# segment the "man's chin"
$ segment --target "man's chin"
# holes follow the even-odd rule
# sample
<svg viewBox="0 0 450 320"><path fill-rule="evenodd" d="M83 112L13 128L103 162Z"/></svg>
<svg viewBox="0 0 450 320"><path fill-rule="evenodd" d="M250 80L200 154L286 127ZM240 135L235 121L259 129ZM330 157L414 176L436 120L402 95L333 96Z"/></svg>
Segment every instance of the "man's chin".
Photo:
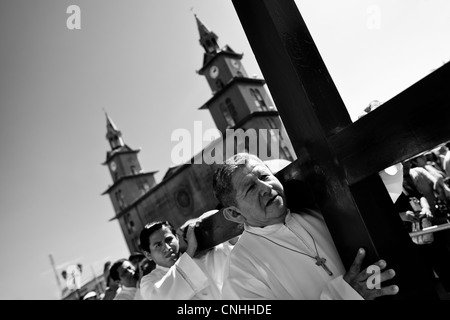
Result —
<svg viewBox="0 0 450 320"><path fill-rule="evenodd" d="M286 207L284 204L284 202L280 202L278 203L274 202L266 208L267 215L270 216L274 217L276 219L280 218L280 219L285 217L287 213L288 212Z"/></svg>
<svg viewBox="0 0 450 320"><path fill-rule="evenodd" d="M266 208L278 208L279 210L286 211L286 207L284 198L282 196L278 195L277 196L273 198L266 204Z"/></svg>
<svg viewBox="0 0 450 320"><path fill-rule="evenodd" d="M166 260L166 264L170 266L169 267L173 266L178 259L177 257L173 256L172 257L168 257Z"/></svg>

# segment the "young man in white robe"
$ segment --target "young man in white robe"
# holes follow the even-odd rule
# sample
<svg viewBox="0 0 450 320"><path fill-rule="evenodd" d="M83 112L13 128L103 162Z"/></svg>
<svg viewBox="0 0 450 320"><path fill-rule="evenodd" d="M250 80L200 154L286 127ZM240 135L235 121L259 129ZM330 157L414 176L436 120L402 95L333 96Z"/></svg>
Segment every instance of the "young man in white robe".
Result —
<svg viewBox="0 0 450 320"><path fill-rule="evenodd" d="M142 300L138 288L138 283L139 277L133 264L129 260L125 259L120 259L113 264L110 269L110 276L113 281L118 281L121 285L121 289L119 293L112 300Z"/></svg>
<svg viewBox="0 0 450 320"><path fill-rule="evenodd" d="M365 254L361 248L350 270L346 272L327 227L321 215L311 210L299 213L290 212L287 207L283 187L280 182L260 159L255 156L247 154L238 154L228 160L215 172L213 186L215 195L225 208L223 213L227 219L244 225L244 231L231 252L227 265L222 293L223 299L362 299L373 299L379 296L396 294L399 289L394 285L377 289L368 289L367 280L371 274L359 270ZM392 269L380 273L380 282L393 278L395 273ZM374 264L382 270L386 268L386 262L381 260Z"/></svg>
<svg viewBox="0 0 450 320"><path fill-rule="evenodd" d="M201 219L217 211L206 212L201 218L192 220L187 227L185 243L187 247L183 254L180 249L180 239L172 225L168 221L148 224L140 233L141 248L147 258L155 262L156 268L141 279L140 286L141 296L146 300L221 300L221 291L225 264L232 247L232 242L228 241L218 245L204 253L197 253L197 241L195 236L194 229Z"/></svg>

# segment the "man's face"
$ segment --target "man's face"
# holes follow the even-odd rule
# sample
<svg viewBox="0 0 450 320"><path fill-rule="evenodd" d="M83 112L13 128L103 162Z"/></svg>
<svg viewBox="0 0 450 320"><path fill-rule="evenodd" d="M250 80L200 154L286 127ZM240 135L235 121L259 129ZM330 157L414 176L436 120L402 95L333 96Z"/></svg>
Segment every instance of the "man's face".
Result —
<svg viewBox="0 0 450 320"><path fill-rule="evenodd" d="M179 256L179 242L178 237L174 235L168 227L164 226L162 228L152 233L149 238L150 246L150 254L153 261L158 265L169 268L176 262Z"/></svg>
<svg viewBox="0 0 450 320"><path fill-rule="evenodd" d="M237 210L245 219L245 223L251 226L262 227L278 223L283 222L287 212L286 203L283 187L280 182L263 163L253 159L249 159L245 167L236 171L232 178L232 181L235 192L236 206Z"/></svg>
<svg viewBox="0 0 450 320"><path fill-rule="evenodd" d="M132 263L127 260L123 262L121 266L117 269L120 280L122 284L123 285L127 287L135 287L137 282L137 275L136 270Z"/></svg>

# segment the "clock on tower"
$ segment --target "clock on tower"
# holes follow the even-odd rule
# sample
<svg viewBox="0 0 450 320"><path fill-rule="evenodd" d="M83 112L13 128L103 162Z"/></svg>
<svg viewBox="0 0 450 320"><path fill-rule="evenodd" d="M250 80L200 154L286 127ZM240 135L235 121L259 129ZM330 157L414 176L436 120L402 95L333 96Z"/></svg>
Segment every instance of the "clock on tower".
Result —
<svg viewBox="0 0 450 320"><path fill-rule="evenodd" d="M219 74L219 68L215 65L210 68L209 73L211 77L211 78L216 79Z"/></svg>

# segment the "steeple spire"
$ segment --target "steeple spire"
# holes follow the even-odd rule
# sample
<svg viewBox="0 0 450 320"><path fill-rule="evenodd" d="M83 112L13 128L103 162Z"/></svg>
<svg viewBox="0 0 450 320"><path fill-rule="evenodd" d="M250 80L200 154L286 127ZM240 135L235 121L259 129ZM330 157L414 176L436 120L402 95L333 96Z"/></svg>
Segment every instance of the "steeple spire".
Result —
<svg viewBox="0 0 450 320"><path fill-rule="evenodd" d="M116 126L112 120L109 116L105 110L105 114L107 123L106 128L107 126L107 132L106 137L110 144L112 150L125 146L123 141L121 132Z"/></svg>
<svg viewBox="0 0 450 320"><path fill-rule="evenodd" d="M218 40L218 36L213 32L208 29L200 20L197 16L198 15L194 14L199 32L200 37L199 41L202 46L207 54L213 54L219 52L220 50L217 40Z"/></svg>

